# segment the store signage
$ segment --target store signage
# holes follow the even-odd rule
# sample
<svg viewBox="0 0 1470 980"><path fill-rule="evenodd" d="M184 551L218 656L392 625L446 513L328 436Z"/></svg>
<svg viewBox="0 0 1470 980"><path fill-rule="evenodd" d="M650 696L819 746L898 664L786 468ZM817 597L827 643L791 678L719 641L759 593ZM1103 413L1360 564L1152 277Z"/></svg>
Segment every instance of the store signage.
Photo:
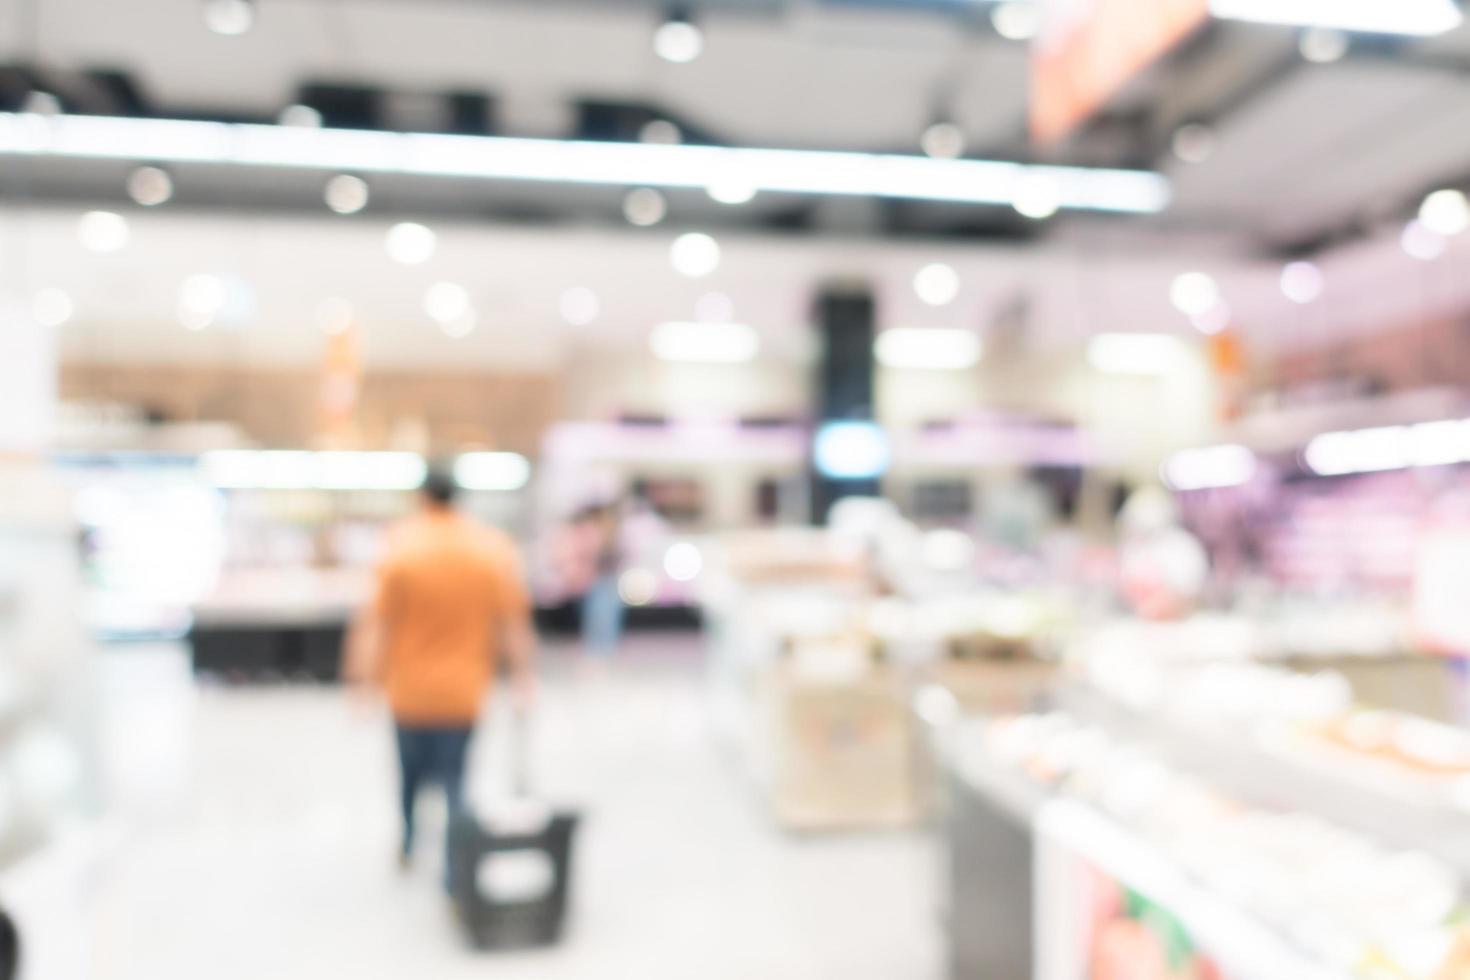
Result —
<svg viewBox="0 0 1470 980"><path fill-rule="evenodd" d="M1047 147L1060 141L1089 119L1131 81L1209 19L1209 0L1043 0L1045 26L1033 49L1030 127L1034 144Z"/></svg>

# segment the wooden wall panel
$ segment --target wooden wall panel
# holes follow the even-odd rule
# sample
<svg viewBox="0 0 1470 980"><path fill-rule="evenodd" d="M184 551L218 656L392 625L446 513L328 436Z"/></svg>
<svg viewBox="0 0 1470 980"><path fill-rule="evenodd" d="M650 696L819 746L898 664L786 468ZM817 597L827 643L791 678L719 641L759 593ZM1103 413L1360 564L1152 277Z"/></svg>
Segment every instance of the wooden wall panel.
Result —
<svg viewBox="0 0 1470 980"><path fill-rule="evenodd" d="M364 376L357 414L358 432L354 448L387 448L390 444L442 454L474 443L532 454L539 449L542 433L561 413L560 382L551 374L441 373L376 371ZM61 367L60 392L65 401L126 403L154 411L173 421L231 421L264 446L285 448L318 446L319 371L287 368L237 370L226 366L132 365L69 363ZM427 444L406 445L427 438Z"/></svg>

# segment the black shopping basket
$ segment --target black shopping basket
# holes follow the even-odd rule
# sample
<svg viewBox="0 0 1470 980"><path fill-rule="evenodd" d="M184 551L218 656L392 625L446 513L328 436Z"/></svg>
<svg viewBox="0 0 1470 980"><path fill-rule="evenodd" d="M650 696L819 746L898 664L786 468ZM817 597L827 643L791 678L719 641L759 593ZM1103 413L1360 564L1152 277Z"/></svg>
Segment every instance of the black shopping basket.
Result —
<svg viewBox="0 0 1470 980"><path fill-rule="evenodd" d="M450 889L461 922L471 942L480 949L504 949L542 946L556 943L561 937L567 916L572 877L573 840L580 819L577 813L532 803L527 774L527 720L518 717L513 738L516 795L520 798L519 813L481 821L467 811L451 825Z"/></svg>

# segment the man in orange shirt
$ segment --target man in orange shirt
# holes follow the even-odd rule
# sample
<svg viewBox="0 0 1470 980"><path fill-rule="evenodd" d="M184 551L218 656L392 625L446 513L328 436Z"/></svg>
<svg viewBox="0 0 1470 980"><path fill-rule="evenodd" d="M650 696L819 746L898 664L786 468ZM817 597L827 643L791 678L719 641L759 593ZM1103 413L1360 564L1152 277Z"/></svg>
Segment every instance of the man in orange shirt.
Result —
<svg viewBox="0 0 1470 980"><path fill-rule="evenodd" d="M505 533L481 525L454 510L455 484L450 476L434 471L424 481L420 511L390 532L387 554L379 567L376 595L354 624L348 651L349 678L383 688L395 720L400 761L403 828L401 863L407 867L414 841L414 806L420 786L429 781L444 787L451 821L462 811L465 765L469 744L484 696L493 682L501 654L509 661L520 709L528 709L534 687L534 636L517 547Z"/></svg>

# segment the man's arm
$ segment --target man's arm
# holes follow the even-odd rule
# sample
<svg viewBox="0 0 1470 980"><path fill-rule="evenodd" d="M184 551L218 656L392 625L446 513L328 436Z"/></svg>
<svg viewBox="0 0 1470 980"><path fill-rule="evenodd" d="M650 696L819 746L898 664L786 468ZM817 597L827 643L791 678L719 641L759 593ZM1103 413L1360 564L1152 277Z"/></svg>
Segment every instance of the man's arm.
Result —
<svg viewBox="0 0 1470 980"><path fill-rule="evenodd" d="M362 688L379 686L382 678L385 656L384 647L385 630L382 616L376 601L369 601L360 608L349 625L344 644L344 678L353 685Z"/></svg>
<svg viewBox="0 0 1470 980"><path fill-rule="evenodd" d="M527 711L533 707L536 699L536 669L537 639L528 606L512 616L504 630L504 648L510 666L513 695L518 708Z"/></svg>

